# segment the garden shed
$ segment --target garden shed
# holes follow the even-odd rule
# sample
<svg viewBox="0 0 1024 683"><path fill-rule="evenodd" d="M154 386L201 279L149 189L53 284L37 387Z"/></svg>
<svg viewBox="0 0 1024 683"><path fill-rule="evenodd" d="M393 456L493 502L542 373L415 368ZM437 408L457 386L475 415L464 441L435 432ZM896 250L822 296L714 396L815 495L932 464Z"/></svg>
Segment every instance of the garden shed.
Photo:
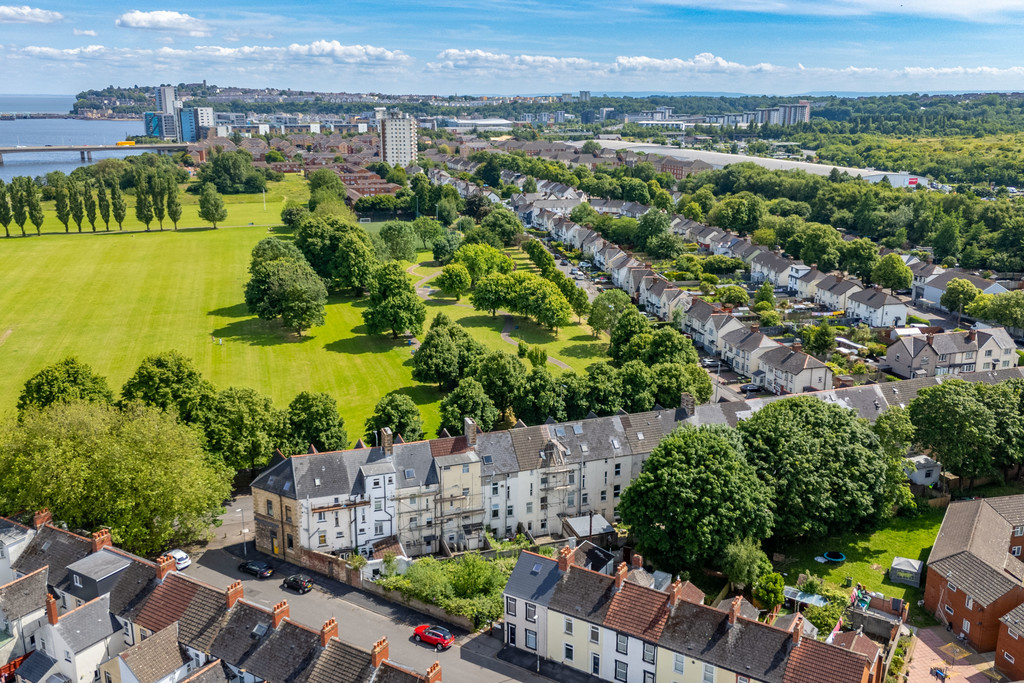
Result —
<svg viewBox="0 0 1024 683"><path fill-rule="evenodd" d="M914 560L902 557L895 557L889 573L889 577L892 582L916 587L920 587L923 562L919 560Z"/></svg>

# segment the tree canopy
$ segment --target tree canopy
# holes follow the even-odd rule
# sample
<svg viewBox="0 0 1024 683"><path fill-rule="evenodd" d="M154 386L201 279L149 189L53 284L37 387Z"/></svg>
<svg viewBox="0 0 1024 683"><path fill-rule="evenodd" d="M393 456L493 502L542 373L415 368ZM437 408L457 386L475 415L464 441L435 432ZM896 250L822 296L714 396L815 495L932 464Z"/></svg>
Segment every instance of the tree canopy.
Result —
<svg viewBox="0 0 1024 683"><path fill-rule="evenodd" d="M27 380L17 402L17 409L22 412L31 408L42 409L53 404L77 400L101 403L113 403L113 394L107 383L106 378L95 373L90 366L84 363L73 355L41 370Z"/></svg>

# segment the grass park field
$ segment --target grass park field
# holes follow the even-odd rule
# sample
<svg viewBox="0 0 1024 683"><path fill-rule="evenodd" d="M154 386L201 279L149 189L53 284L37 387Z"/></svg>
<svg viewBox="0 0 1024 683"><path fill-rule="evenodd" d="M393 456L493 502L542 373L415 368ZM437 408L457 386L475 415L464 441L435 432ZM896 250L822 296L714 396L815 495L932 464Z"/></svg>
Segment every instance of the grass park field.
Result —
<svg viewBox="0 0 1024 683"><path fill-rule="evenodd" d="M32 237L0 240L0 413L12 411L25 380L45 366L73 353L107 377L115 393L146 355L174 348L192 358L201 372L219 388L234 385L253 387L269 396L282 408L301 390L322 391L335 396L353 442L382 394L398 389L412 397L421 410L429 436L438 428L440 391L412 380L411 353L406 340L366 334L361 315L366 301L336 296L329 301L326 324L297 337L276 323L261 321L247 312L242 296L251 249L277 221L284 198L271 203L269 191L267 211L263 214L260 196L230 203L227 224L245 226L213 230L189 230ZM550 356L579 371L604 356L607 339L595 341L586 328L575 324L556 335L517 317L512 335L544 345ZM489 348L515 352L515 347L500 338L505 318L471 310L465 297L458 306L453 299L433 296L428 299L428 324L437 311L446 311ZM421 252L419 265L408 264L416 280L437 272L427 252ZM252 219L235 221L239 213ZM520 251L516 260L528 264ZM554 373L563 369L548 363Z"/></svg>

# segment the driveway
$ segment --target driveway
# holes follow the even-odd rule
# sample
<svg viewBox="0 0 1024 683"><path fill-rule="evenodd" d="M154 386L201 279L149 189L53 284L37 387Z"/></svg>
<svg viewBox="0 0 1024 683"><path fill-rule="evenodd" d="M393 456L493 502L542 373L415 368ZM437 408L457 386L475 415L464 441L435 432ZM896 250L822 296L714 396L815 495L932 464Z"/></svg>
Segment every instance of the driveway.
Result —
<svg viewBox="0 0 1024 683"><path fill-rule="evenodd" d="M993 665L994 653L979 654L965 644L957 641L955 636L943 627L917 629L917 641L914 648L912 660L908 667L908 683L933 683L938 679L931 674L932 667L948 667L953 659L953 653L967 653L949 667L950 678L958 683L962 680L966 683L990 683L994 681L1004 681L1009 680L995 671Z"/></svg>

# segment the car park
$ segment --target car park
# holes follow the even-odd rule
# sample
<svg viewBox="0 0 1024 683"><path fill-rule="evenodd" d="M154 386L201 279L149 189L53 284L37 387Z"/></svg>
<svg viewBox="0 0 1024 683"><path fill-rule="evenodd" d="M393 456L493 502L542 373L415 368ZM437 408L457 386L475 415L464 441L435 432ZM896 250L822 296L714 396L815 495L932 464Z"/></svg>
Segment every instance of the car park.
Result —
<svg viewBox="0 0 1024 683"><path fill-rule="evenodd" d="M273 568L266 562L258 560L249 560L241 563L238 568L241 572L250 574L258 578L269 578L273 573Z"/></svg>
<svg viewBox="0 0 1024 683"><path fill-rule="evenodd" d="M165 553L175 560L175 567L177 571L181 571L191 565L191 558L183 551L179 549L174 549Z"/></svg>
<svg viewBox="0 0 1024 683"><path fill-rule="evenodd" d="M414 634L414 638L416 642L423 642L433 646L439 652L450 647L454 642L454 636L446 628L439 626L426 624L415 627Z"/></svg>
<svg viewBox="0 0 1024 683"><path fill-rule="evenodd" d="M300 574L287 576L283 583L283 587L294 590L302 595L311 591L314 585L312 580L307 576Z"/></svg>

